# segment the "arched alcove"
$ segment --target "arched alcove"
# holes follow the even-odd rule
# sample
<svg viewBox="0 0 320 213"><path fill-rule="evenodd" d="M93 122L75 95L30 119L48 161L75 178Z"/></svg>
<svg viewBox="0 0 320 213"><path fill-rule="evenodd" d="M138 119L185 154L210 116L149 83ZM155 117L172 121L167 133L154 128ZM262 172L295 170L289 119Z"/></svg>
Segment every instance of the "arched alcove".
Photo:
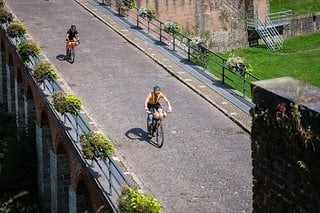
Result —
<svg viewBox="0 0 320 213"><path fill-rule="evenodd" d="M86 212L90 213L93 212L91 203L90 202L90 198L87 186L85 184L83 181L79 181L76 192L76 197L77 197L76 201L77 205L77 212Z"/></svg>

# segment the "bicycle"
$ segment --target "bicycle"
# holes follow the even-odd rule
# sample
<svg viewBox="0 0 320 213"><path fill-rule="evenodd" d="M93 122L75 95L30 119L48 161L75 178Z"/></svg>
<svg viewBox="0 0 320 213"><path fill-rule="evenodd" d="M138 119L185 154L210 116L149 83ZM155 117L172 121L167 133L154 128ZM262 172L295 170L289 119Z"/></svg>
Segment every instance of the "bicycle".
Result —
<svg viewBox="0 0 320 213"><path fill-rule="evenodd" d="M162 123L162 119L155 119L153 115L153 117L151 125L151 133L152 137L155 137L156 141L156 143L160 149L163 145L164 141L164 131ZM153 107L152 109L152 114L156 113L155 112L155 110ZM164 112L165 115L168 112Z"/></svg>
<svg viewBox="0 0 320 213"><path fill-rule="evenodd" d="M67 62L68 60L71 64L74 63L75 57L75 45L76 47L79 43L79 41L67 41L67 52L66 56Z"/></svg>

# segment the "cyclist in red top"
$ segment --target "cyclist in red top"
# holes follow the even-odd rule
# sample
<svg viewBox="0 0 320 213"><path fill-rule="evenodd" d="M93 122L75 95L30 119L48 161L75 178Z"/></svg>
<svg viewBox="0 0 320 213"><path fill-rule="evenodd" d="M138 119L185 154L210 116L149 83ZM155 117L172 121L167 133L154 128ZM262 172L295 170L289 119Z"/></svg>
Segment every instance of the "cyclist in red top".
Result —
<svg viewBox="0 0 320 213"><path fill-rule="evenodd" d="M165 118L165 113L163 112L162 107L159 102L162 98L166 102L168 106L168 111L166 112L172 112L172 108L170 103L166 96L161 92L161 88L158 86L154 86L153 90L154 91L149 93L145 101L144 107L148 115L147 121L148 137L148 138L152 138L151 131L151 124L154 116L155 119L162 119L164 116ZM153 108L156 112L153 114L152 115Z"/></svg>

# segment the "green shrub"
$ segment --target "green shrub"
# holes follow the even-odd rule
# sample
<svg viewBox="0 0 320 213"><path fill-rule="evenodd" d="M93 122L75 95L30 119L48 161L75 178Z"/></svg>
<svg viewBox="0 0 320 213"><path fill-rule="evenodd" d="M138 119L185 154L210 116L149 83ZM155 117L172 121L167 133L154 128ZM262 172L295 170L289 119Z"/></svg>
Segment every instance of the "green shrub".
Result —
<svg viewBox="0 0 320 213"><path fill-rule="evenodd" d="M68 94L61 91L60 91L53 93L52 97L53 103L54 108L60 113L63 115L66 113L69 113L75 116L80 112L81 108L81 100L71 94Z"/></svg>
<svg viewBox="0 0 320 213"><path fill-rule="evenodd" d="M135 189L129 187L123 190L121 195L119 198L119 209L121 213L160 213L162 212L162 208L159 202L154 198L141 194Z"/></svg>
<svg viewBox="0 0 320 213"><path fill-rule="evenodd" d="M50 74L53 79L57 79L58 76L55 70L51 64L47 62L41 62L35 65L33 75L36 80L36 81L41 82L45 79L48 74Z"/></svg>
<svg viewBox="0 0 320 213"><path fill-rule="evenodd" d="M26 29L25 25L18 21L14 21L10 23L7 29L7 33L11 38L20 37L24 36L27 32L27 27Z"/></svg>
<svg viewBox="0 0 320 213"><path fill-rule="evenodd" d="M127 4L126 2L127 6L127 7L130 11L131 10L136 6L136 0L127 0Z"/></svg>
<svg viewBox="0 0 320 213"><path fill-rule="evenodd" d="M138 15L141 17L146 18L148 18L149 21L151 21L156 18L156 14L155 10L147 6L141 6L138 11Z"/></svg>
<svg viewBox="0 0 320 213"><path fill-rule="evenodd" d="M243 73L243 71L252 72L253 68L252 68L251 64L247 63L244 58L240 57L241 56L236 56L232 54L230 54L229 58L228 58L226 63L227 63L228 68L234 71L240 71L238 72Z"/></svg>
<svg viewBox="0 0 320 213"><path fill-rule="evenodd" d="M164 28L163 26L164 31L169 33L173 33L173 34L181 32L181 26L174 22L175 21L169 20L164 23Z"/></svg>
<svg viewBox="0 0 320 213"><path fill-rule="evenodd" d="M6 8L1 8L0 6L0 22L3 23L10 22L13 18L12 13Z"/></svg>
<svg viewBox="0 0 320 213"><path fill-rule="evenodd" d="M18 46L18 51L20 55L23 62L27 62L31 60L30 59L29 56L38 57L40 56L41 50L40 52L40 47L34 42L31 40L21 42Z"/></svg>
<svg viewBox="0 0 320 213"><path fill-rule="evenodd" d="M108 156L104 153L106 152L110 155L112 155L114 150L114 146L110 140L105 136L101 134L90 132L88 133L83 133L80 137L80 144L82 148L82 152L83 152L85 158L90 159L94 159L94 157L95 157L102 159L108 158L106 157Z"/></svg>

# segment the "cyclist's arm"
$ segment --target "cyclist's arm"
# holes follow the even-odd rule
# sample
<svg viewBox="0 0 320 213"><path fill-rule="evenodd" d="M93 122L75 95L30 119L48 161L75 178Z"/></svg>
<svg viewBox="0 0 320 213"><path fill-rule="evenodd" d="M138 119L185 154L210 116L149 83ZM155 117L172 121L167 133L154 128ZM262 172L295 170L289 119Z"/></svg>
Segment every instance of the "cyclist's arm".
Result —
<svg viewBox="0 0 320 213"><path fill-rule="evenodd" d="M148 103L150 99L151 94L149 93L146 99L145 100L144 107L146 111L150 111L148 109Z"/></svg>
<svg viewBox="0 0 320 213"><path fill-rule="evenodd" d="M69 33L67 33L66 36L66 41L69 41Z"/></svg>
<svg viewBox="0 0 320 213"><path fill-rule="evenodd" d="M163 98L166 103L168 107L168 112L172 112L172 109L171 104L167 97L164 95L163 94Z"/></svg>

